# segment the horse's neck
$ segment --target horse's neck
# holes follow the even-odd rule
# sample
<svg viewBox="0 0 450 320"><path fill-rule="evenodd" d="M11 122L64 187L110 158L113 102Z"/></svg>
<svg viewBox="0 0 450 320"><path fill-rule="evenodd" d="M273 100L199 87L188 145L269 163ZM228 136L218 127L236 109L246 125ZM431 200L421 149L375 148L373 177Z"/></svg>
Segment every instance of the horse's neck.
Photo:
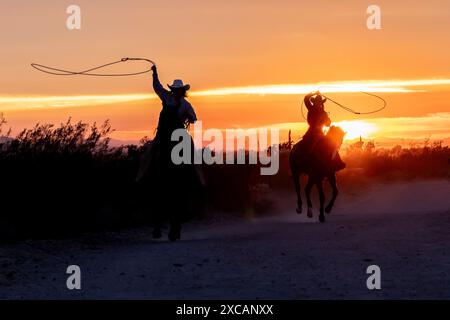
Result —
<svg viewBox="0 0 450 320"><path fill-rule="evenodd" d="M331 156L332 159L334 159L339 150L339 145L336 144L330 137L326 136L325 137L322 141L324 142L322 143L323 147L322 152L326 154L327 156Z"/></svg>
<svg viewBox="0 0 450 320"><path fill-rule="evenodd" d="M331 155L332 160L334 160L338 152L338 148L335 148L333 152L332 153L332 157Z"/></svg>
<svg viewBox="0 0 450 320"><path fill-rule="evenodd" d="M339 144L333 143L333 146L332 159L335 159L336 156L339 151L341 144Z"/></svg>

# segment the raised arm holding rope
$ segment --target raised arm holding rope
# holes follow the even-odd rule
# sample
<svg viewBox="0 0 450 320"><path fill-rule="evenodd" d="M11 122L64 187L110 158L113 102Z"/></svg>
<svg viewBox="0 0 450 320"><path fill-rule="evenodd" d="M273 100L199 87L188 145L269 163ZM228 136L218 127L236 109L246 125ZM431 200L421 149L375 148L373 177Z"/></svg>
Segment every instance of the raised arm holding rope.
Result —
<svg viewBox="0 0 450 320"><path fill-rule="evenodd" d="M155 92L161 100L163 105L163 109L160 115L160 122L158 125L158 129L163 129L159 126L165 126L168 119L165 119L167 113L176 112L173 118L174 125L178 127L182 124L183 125L193 123L198 120L197 119L195 112L191 104L186 100L187 92L190 88L189 84L184 85L182 80L178 79L174 80L172 85L168 85L170 91L164 88L160 82L156 65L152 66L153 76L153 87Z"/></svg>

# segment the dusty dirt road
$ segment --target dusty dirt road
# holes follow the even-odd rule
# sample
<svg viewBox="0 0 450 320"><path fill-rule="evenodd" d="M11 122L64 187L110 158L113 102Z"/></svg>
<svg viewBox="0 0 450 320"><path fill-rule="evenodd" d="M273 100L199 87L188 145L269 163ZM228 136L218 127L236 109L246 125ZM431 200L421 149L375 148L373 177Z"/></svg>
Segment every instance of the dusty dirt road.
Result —
<svg viewBox="0 0 450 320"><path fill-rule="evenodd" d="M13 245L0 246L0 298L69 299L91 298L100 299L120 298L125 299L267 299L410 298L450 298L450 181L422 181L376 186L370 190L353 195L342 195L335 210L324 225L317 222L317 213L313 220L295 213L293 196L275 206L273 216L252 220L218 221L212 224L198 223L185 226L182 242L151 241L148 229L130 230L126 232L91 235L63 241L28 241ZM73 264L81 266L81 290L70 291L66 287L66 267ZM366 286L366 267L374 264L381 268L381 290L369 291Z"/></svg>

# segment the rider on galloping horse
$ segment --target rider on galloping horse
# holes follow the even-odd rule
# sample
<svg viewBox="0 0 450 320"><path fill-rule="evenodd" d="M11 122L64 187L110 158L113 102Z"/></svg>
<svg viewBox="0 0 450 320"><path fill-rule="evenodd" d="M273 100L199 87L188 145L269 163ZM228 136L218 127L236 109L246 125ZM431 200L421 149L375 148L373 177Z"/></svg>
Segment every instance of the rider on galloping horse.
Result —
<svg viewBox="0 0 450 320"><path fill-rule="evenodd" d="M309 156L303 157L306 161L315 150L315 148L319 141L325 137L323 130L324 126L328 127L332 124L328 114L325 110L324 105L327 99L322 97L319 91L305 95L304 102L308 111L307 120L309 127L298 146L299 150L296 151ZM337 149L334 153L333 162L333 168L337 171L344 168L345 164L340 157Z"/></svg>

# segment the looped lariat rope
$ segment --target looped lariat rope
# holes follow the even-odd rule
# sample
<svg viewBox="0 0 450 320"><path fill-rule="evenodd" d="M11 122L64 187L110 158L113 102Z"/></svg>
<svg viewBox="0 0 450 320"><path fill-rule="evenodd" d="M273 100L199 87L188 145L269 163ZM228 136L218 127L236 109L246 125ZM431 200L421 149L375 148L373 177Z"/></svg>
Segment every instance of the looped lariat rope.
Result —
<svg viewBox="0 0 450 320"><path fill-rule="evenodd" d="M82 71L77 72L75 71L65 70L57 68L47 66L35 63L31 63L31 66L37 70L45 73L54 75L63 76L83 75L84 76L109 76L113 77L122 76L131 76L143 74L150 72L151 68L143 71L131 73L114 73L110 74L94 73L91 72L93 71L107 67L113 65L129 61L146 61L150 63L154 66L155 64L152 60L143 58L131 58L127 57L119 60L98 66Z"/></svg>
<svg viewBox="0 0 450 320"><path fill-rule="evenodd" d="M359 93L362 93L376 98L382 101L383 102L383 106L373 110L365 112L359 111L357 111L338 102L323 94L319 94L348 112L359 115L364 115L376 113L381 111L386 108L387 104L386 100L383 98L375 94L362 91L359 91ZM303 110L304 104L304 100L302 100L301 108L301 112L304 119L307 120L307 119L304 114L304 108Z"/></svg>
<svg viewBox="0 0 450 320"><path fill-rule="evenodd" d="M145 61L151 63L153 67L156 65L154 61L144 58L134 58L126 57L119 60L98 66L79 72L61 69L47 66L40 64L35 63L31 63L31 66L37 70L44 73L61 76L72 76L76 75L91 76L115 77L124 76L131 76L143 74L150 72L152 68L141 71L132 73L114 73L110 74L98 73L92 73L92 71L98 70L109 66L129 61ZM376 113L384 109L387 105L386 100L379 96L371 93L361 91L359 92L379 99L383 102L383 106L372 111L364 112L357 111L338 102L325 95L321 94L321 95L348 112L359 115L370 114ZM304 102L302 99L301 109L302 117L306 120L303 109Z"/></svg>

